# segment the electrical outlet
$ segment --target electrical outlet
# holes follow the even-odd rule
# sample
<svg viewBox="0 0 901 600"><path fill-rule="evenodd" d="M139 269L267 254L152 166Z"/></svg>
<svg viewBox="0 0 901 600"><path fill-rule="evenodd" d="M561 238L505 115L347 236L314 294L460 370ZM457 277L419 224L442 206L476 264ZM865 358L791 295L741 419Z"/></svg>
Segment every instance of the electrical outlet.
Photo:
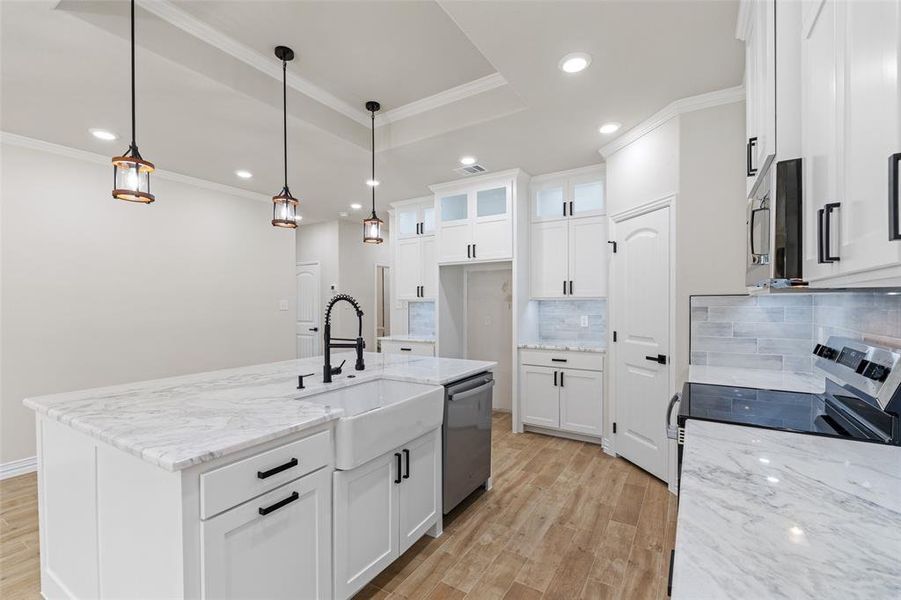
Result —
<svg viewBox="0 0 901 600"><path fill-rule="evenodd" d="M279 310L282 311L288 311L289 309L289 304L287 300L280 300L279 305Z"/></svg>
<svg viewBox="0 0 901 600"><path fill-rule="evenodd" d="M587 315L582 315L581 318L580 323L581 327L588 327L589 325L589 319Z"/></svg>

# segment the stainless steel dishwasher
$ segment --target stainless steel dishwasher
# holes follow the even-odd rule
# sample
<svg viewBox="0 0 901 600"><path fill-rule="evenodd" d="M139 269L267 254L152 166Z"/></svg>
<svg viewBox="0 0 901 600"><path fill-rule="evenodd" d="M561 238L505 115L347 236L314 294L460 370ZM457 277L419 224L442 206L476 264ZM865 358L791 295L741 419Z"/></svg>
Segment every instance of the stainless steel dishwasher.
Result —
<svg viewBox="0 0 901 600"><path fill-rule="evenodd" d="M492 374L487 372L447 385L446 390L443 430L443 513L447 514L478 487L489 484L491 473L491 445L492 401L494 381Z"/></svg>

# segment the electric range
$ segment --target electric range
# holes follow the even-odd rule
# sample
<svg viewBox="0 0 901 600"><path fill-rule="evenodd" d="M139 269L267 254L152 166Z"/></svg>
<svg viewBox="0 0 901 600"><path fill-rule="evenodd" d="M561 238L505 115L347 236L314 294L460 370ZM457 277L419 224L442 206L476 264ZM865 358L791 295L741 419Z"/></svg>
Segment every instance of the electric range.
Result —
<svg viewBox="0 0 901 600"><path fill-rule="evenodd" d="M814 350L816 370L825 376L825 391L818 394L685 382L682 393L674 396L670 403L667 416L668 435L678 441L678 454L680 475L685 426L689 419L703 420L885 444L901 445L901 351L868 344L851 338L831 336L825 344L817 344ZM676 426L671 425L671 414L676 403L678 407Z"/></svg>

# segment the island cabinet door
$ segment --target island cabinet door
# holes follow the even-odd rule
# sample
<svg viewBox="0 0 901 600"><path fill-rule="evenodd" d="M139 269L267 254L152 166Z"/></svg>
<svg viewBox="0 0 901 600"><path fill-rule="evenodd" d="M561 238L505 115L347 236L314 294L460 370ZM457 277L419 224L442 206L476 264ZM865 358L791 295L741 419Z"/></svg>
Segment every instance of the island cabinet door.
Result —
<svg viewBox="0 0 901 600"><path fill-rule="evenodd" d="M331 471L321 469L202 523L203 568L203 597L208 599L283 598L331 598Z"/></svg>
<svg viewBox="0 0 901 600"><path fill-rule="evenodd" d="M398 507L399 511L398 519L400 528L399 552L403 553L433 525L440 510L439 494L441 465L439 448L440 438L437 431L429 433L406 445L401 449L402 457L402 468L401 483L398 487L399 495Z"/></svg>
<svg viewBox="0 0 901 600"><path fill-rule="evenodd" d="M560 424L559 395L559 371L546 367L523 365L521 369L522 407L521 405L523 423L546 427L558 428Z"/></svg>
<svg viewBox="0 0 901 600"><path fill-rule="evenodd" d="M398 546L397 500L401 479L400 464L403 455L398 451L388 453L352 470L334 472L334 543L335 599L342 600L349 598L391 563L399 555Z"/></svg>

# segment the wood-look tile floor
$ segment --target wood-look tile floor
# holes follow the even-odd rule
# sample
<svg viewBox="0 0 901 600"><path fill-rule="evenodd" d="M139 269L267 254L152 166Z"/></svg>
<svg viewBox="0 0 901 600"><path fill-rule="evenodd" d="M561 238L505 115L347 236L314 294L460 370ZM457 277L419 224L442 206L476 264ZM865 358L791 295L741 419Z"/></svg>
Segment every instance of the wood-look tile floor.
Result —
<svg viewBox="0 0 901 600"><path fill-rule="evenodd" d="M493 427L493 490L475 494L445 518L444 533L439 539L424 537L358 594L357 599L523 599L666 599L669 554L675 538L676 501L664 484L626 461L605 456L597 445L532 434L512 434L510 414L495 413ZM0 482L0 599L39 598L39 561L36 480L34 473Z"/></svg>

